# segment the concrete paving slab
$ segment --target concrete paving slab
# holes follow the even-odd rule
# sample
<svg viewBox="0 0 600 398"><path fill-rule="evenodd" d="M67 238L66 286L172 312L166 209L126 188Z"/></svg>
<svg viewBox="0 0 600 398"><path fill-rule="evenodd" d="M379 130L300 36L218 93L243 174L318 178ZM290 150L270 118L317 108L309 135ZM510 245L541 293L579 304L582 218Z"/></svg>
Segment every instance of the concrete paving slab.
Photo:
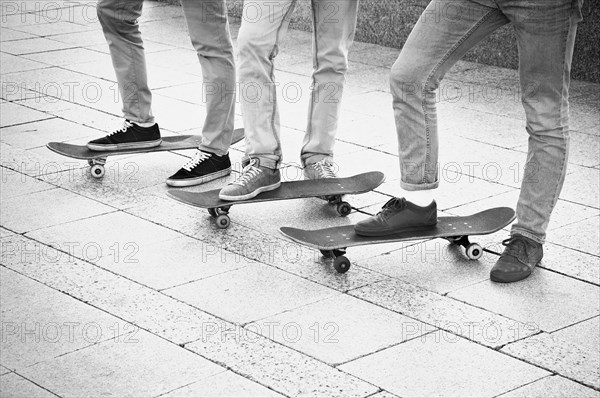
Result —
<svg viewBox="0 0 600 398"><path fill-rule="evenodd" d="M360 377L403 397L445 396L477 397L497 395L550 374L549 372L460 338L450 340L434 338L435 333L422 338L417 338L410 341L343 365L341 369ZM490 379L489 375L499 371L506 377ZM406 358L419 358L419 361L406 361Z"/></svg>
<svg viewBox="0 0 600 398"><path fill-rule="evenodd" d="M519 340L536 333L540 331L534 325L522 323L492 312L438 294L395 279L388 279L349 292L349 294L391 310L424 322L429 325L430 330L434 330L434 326L443 330L444 335L458 335L492 348L501 346L509 342Z"/></svg>
<svg viewBox="0 0 600 398"><path fill-rule="evenodd" d="M2 213L2 220L4 226L20 233L29 232L39 229L55 226L77 220L80 220L110 212L114 209L97 202L58 188L34 193L28 195L28 206L23 208L23 202L21 198L17 197L10 198L3 202ZM53 208L52 212L47 211L47 206L53 203ZM64 230L63 226L57 228ZM76 213L73 209L77 209Z"/></svg>
<svg viewBox="0 0 600 398"><path fill-rule="evenodd" d="M128 245L123 252L112 251L105 257L100 258L97 265L144 285L157 290L162 290L189 283L245 267L255 263L245 258L206 244L197 240L187 237L180 237L175 239L159 242Z"/></svg>
<svg viewBox="0 0 600 398"><path fill-rule="evenodd" d="M87 31L83 32L79 32L77 35L69 34L59 34L52 36L48 39L60 44L65 48L85 47L89 47L95 45L104 45L107 49L106 39L99 29L95 29Z"/></svg>
<svg viewBox="0 0 600 398"><path fill-rule="evenodd" d="M57 395L37 385L15 373L0 376L0 390L4 396L8 397L8 396L16 398L35 398L56 397Z"/></svg>
<svg viewBox="0 0 600 398"><path fill-rule="evenodd" d="M22 57L28 59L38 62L54 66L68 66L81 63L98 62L106 58L106 55L98 52L83 48L73 48L71 49L61 50L49 52L26 55Z"/></svg>
<svg viewBox="0 0 600 398"><path fill-rule="evenodd" d="M145 193L140 190L158 184L165 184L165 180L182 167L186 159L177 155L165 152L142 155L119 157L109 157L105 167L105 176L101 179L97 179L91 176L87 163L70 159L73 163L74 171L65 173L46 175L44 179L73 192L119 209L124 209L139 203Z"/></svg>
<svg viewBox="0 0 600 398"><path fill-rule="evenodd" d="M2 52L0 55L0 61L3 65L1 73L4 74L24 71L45 68L49 66L47 65L33 60L27 59L21 56L17 56Z"/></svg>
<svg viewBox="0 0 600 398"><path fill-rule="evenodd" d="M498 284L487 280L477 284L454 291L449 296L495 313L499 313L522 322L535 324L541 330L551 332L590 318L599 314L600 310L600 292L596 286L541 269L536 269L532 275L527 279L518 283L508 284ZM569 308L569 312L564 311L565 305Z"/></svg>
<svg viewBox="0 0 600 398"><path fill-rule="evenodd" d="M598 316L582 322L557 331L551 334L561 339L572 342L586 349L591 353L597 353L600 358L600 318Z"/></svg>
<svg viewBox="0 0 600 398"><path fill-rule="evenodd" d="M187 397L191 398L196 397L220 397L243 398L283 397L282 395L261 385L230 371L214 375L203 380L175 390L162 396L164 397Z"/></svg>
<svg viewBox="0 0 600 398"><path fill-rule="evenodd" d="M556 336L550 334L542 333L505 346L501 351L513 356L521 359L593 388L597 390L600 388L600 360L597 353L590 352L573 343L563 340Z"/></svg>
<svg viewBox="0 0 600 398"><path fill-rule="evenodd" d="M576 278L596 285L600 285L600 258L597 256L570 249L563 246L550 243L544 245L545 256L541 265L544 268Z"/></svg>
<svg viewBox="0 0 600 398"><path fill-rule="evenodd" d="M0 366L0 376L10 373L11 373L11 371L3 366Z"/></svg>
<svg viewBox="0 0 600 398"><path fill-rule="evenodd" d="M2 278L2 312L3 338L0 344L2 364L9 369L21 372L26 368L37 363L49 360L100 342L125 338L127 334L136 331L134 326L113 316L63 294L42 284L3 267L0 271ZM3 257L6 258L7 250L13 250L3 241ZM22 255L32 256L33 252L25 253L29 248L18 248Z"/></svg>
<svg viewBox="0 0 600 398"><path fill-rule="evenodd" d="M203 339L186 345L187 348L219 363L227 363L233 370L274 390L284 395L298 397L331 396L366 397L377 392L378 388L362 380L300 353L290 349L249 331L240 332L234 329L212 335L208 335Z"/></svg>
<svg viewBox="0 0 600 398"><path fill-rule="evenodd" d="M215 325L221 325L222 321L197 309L168 297L163 294L88 263L59 252L48 246L21 236L14 236L3 239L3 263L9 268L98 308L119 318L131 320L136 326L161 336L177 344L198 340Z"/></svg>
<svg viewBox="0 0 600 398"><path fill-rule="evenodd" d="M211 316L197 309L84 262L74 260L55 263L36 263L37 267L31 267L31 257L25 262L9 262L7 266L102 309L124 319L134 319L137 325L178 344L193 341L197 342L186 347L218 363L225 363L235 371L286 395L335 395L366 396L376 392L377 388L304 355L247 331L238 330L240 338L228 331L235 330L235 326Z"/></svg>
<svg viewBox="0 0 600 398"><path fill-rule="evenodd" d="M69 255L94 263L104 257L115 256L126 258L135 258L142 245L156 243L181 237L181 235L173 231L138 218L121 212L113 212L95 217L85 217L64 225L42 229L29 233L28 236L41 242L45 242L61 250L68 250Z"/></svg>
<svg viewBox="0 0 600 398"><path fill-rule="evenodd" d="M2 141L17 148L28 149L44 146L49 142L56 141L60 142L79 139L83 143L94 138L100 137L101 133L94 129L61 119L57 118L53 118L44 120L7 127L2 129Z"/></svg>
<svg viewBox="0 0 600 398"><path fill-rule="evenodd" d="M20 197L36 192L38 192L56 188L55 186L39 180L2 167L0 172L1 177L0 184L0 197L3 202L9 198Z"/></svg>
<svg viewBox="0 0 600 398"><path fill-rule="evenodd" d="M580 222L574 223L556 230L552 231L552 235L548 237L548 241L590 254L597 256L600 254L600 216L596 216Z"/></svg>
<svg viewBox="0 0 600 398"><path fill-rule="evenodd" d="M532 383L516 389L507 393L500 395L499 398L532 398L544 396L550 396L558 398L579 398L600 397L600 391L596 391L580 384L560 376L548 376Z"/></svg>
<svg viewBox="0 0 600 398"><path fill-rule="evenodd" d="M600 170L573 165L569 165L563 189L559 198L598 209L600 209Z"/></svg>
<svg viewBox="0 0 600 398"><path fill-rule="evenodd" d="M63 157L52 152L45 148L39 148L30 150L26 150L13 147L0 141L0 151L2 155L0 158L0 162L3 168L7 169L6 173L16 172L34 177L56 173L66 170L72 170L77 163L71 162ZM53 183L52 179L46 182Z"/></svg>
<svg viewBox="0 0 600 398"><path fill-rule="evenodd" d="M260 319L286 311L335 295L335 291L298 277L263 265L255 264L240 269L221 274L195 282L169 289L164 290L164 293L226 320L230 322L242 324Z"/></svg>
<svg viewBox="0 0 600 398"><path fill-rule="evenodd" d="M156 197L146 199L144 204L128 209L128 212L158 224L174 229L214 247L230 251L262 263L270 265L340 291L344 291L362 286L382 279L383 275L358 267L353 268L353 272L346 274L342 277L334 270L331 262L324 262L319 252L292 243L288 241L238 224L232 218L232 226L227 230L220 230L210 222L207 212L181 204L173 206L173 199ZM248 242L247 236L252 236L252 240Z"/></svg>
<svg viewBox="0 0 600 398"><path fill-rule="evenodd" d="M2 112L2 119L0 123L0 127L4 127L48 119L52 118L54 116L31 109L12 102L6 102L1 104Z"/></svg>
<svg viewBox="0 0 600 398"><path fill-rule="evenodd" d="M15 27L14 29L27 33L47 37L63 34L78 34L85 31L96 30L96 26L87 26L59 20L55 22L49 23Z"/></svg>
<svg viewBox="0 0 600 398"><path fill-rule="evenodd" d="M247 329L254 330L268 338L327 363L335 366L381 350L422 335L426 329L422 323L358 299L342 294L254 322L246 326Z"/></svg>
<svg viewBox="0 0 600 398"><path fill-rule="evenodd" d="M438 126L440 136L446 136L447 140L444 142L452 142L453 138L457 136L509 149L516 148L526 153L526 148L521 148L527 141L528 136L525 130L525 123L523 120L501 115L492 114L479 110L466 109L458 106L454 106L450 104L442 103L438 108Z"/></svg>
<svg viewBox="0 0 600 398"><path fill-rule="evenodd" d="M2 50L4 52L15 55L20 55L45 52L70 48L75 47L71 44L62 43L54 40L38 37L37 38L33 38L15 41L8 41L3 43Z"/></svg>
<svg viewBox="0 0 600 398"><path fill-rule="evenodd" d="M9 237L15 234L11 231L4 228L0 228L0 239Z"/></svg>
<svg viewBox="0 0 600 398"><path fill-rule="evenodd" d="M440 239L422 241L405 248L383 255L361 260L357 262L363 267L438 293L443 294L481 282L489 279L490 270L497 260L497 256L487 253L478 261L472 261L467 258L463 249ZM500 243L506 236L506 232L499 232L493 235L484 237L472 237L470 242L476 242L489 249L496 251L500 250Z"/></svg>
<svg viewBox="0 0 600 398"><path fill-rule="evenodd" d="M113 342L108 341L47 361L36 364L23 370L23 375L55 392L61 396L100 396L104 395L123 396L157 396L223 371L223 368L174 344L141 330L128 341ZM169 363L168 368L162 365Z"/></svg>
<svg viewBox="0 0 600 398"><path fill-rule="evenodd" d="M588 133L591 130L586 130L586 132L570 131L569 163L575 164L580 166L589 167L594 167L600 157L600 137L596 135ZM527 145L523 145L514 149L522 151L527 151Z"/></svg>
<svg viewBox="0 0 600 398"><path fill-rule="evenodd" d="M3 25L0 29L0 41L2 42L18 40L28 39L37 37L35 35L26 33L12 29L6 28Z"/></svg>

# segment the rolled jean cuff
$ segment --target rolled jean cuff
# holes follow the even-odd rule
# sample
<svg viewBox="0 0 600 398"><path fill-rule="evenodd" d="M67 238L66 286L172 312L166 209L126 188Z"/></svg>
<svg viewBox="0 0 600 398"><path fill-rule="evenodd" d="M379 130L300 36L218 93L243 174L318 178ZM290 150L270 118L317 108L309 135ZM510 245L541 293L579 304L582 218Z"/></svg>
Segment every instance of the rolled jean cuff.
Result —
<svg viewBox="0 0 600 398"><path fill-rule="evenodd" d="M523 236L533 240L538 243L543 245L545 242L545 234L541 237L528 231L521 228L513 227L511 230L511 236L514 236L515 234L519 234Z"/></svg>
<svg viewBox="0 0 600 398"><path fill-rule="evenodd" d="M279 168L281 164L281 159L274 158L273 156L268 157L259 155L247 155L243 157L242 163L244 167L249 164L252 159L258 159L260 163L260 166L275 170Z"/></svg>
<svg viewBox="0 0 600 398"><path fill-rule="evenodd" d="M301 159L303 167L305 167L308 165L314 164L324 160L326 160L332 163L333 163L333 156L325 154L315 153L307 153L301 155Z"/></svg>
<svg viewBox="0 0 600 398"><path fill-rule="evenodd" d="M432 183L426 183L414 184L401 181L400 184L401 188L406 191L413 191L430 190L435 189L439 187L439 181Z"/></svg>
<svg viewBox="0 0 600 398"><path fill-rule="evenodd" d="M138 117L128 112L124 112L124 116L123 117L131 122L134 122L139 124L142 123L155 123L155 119L154 116L150 116L145 119L144 118Z"/></svg>

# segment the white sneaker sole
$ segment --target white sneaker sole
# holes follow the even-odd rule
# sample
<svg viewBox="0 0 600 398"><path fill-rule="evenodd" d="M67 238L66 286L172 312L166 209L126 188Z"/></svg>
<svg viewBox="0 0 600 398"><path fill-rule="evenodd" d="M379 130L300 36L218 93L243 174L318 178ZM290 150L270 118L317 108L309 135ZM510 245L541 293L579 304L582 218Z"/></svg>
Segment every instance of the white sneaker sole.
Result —
<svg viewBox="0 0 600 398"><path fill-rule="evenodd" d="M219 194L219 199L226 201L242 201L251 199L257 196L261 193L274 190L281 186L281 182L267 186L259 187L254 191L245 195L233 196Z"/></svg>
<svg viewBox="0 0 600 398"><path fill-rule="evenodd" d="M149 149L160 146L162 142L162 139L157 139L159 140L137 142L118 144L104 145L88 143L87 146L89 150L101 152L104 151L127 150L144 149Z"/></svg>
<svg viewBox="0 0 600 398"><path fill-rule="evenodd" d="M224 170L200 177L182 180L174 179L167 179L166 184L171 187L189 187L203 184L220 178L225 177L231 174L231 168L229 168Z"/></svg>

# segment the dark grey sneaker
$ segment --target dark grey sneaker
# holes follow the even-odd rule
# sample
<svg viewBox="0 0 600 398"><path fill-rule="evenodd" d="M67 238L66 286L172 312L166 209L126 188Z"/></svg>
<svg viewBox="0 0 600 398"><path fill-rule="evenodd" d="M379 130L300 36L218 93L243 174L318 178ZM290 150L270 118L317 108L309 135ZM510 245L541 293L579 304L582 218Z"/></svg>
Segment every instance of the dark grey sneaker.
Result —
<svg viewBox="0 0 600 398"><path fill-rule="evenodd" d="M428 207L421 207L407 201L403 198L393 198L384 205L382 209L378 214L360 222L355 225L355 231L358 235L375 237L380 236L385 236L403 232L409 232L429 229L437 226L437 205L434 200Z"/></svg>
<svg viewBox="0 0 600 398"><path fill-rule="evenodd" d="M519 234L516 234L501 243L506 247L503 253L490 272L490 279L495 282L508 283L519 281L527 278L543 258L543 245Z"/></svg>
<svg viewBox="0 0 600 398"><path fill-rule="evenodd" d="M202 184L231 174L231 163L228 155L221 156L208 152L198 150L192 159L188 162L176 173L166 180L167 185L174 187L187 187Z"/></svg>
<svg viewBox="0 0 600 398"><path fill-rule="evenodd" d="M102 138L88 142L87 146L90 150L97 151L109 151L125 149L143 149L156 147L160 145L162 141L158 124L145 128L129 121L125 120L122 128Z"/></svg>
<svg viewBox="0 0 600 398"><path fill-rule="evenodd" d="M252 199L260 193L277 189L281 184L281 177L279 169L271 169L261 166L258 159L252 159L250 163L244 168L240 176L233 182L226 186L220 191L219 198L226 201L236 201Z"/></svg>
<svg viewBox="0 0 600 398"><path fill-rule="evenodd" d="M313 180L331 178L337 178L336 171L335 172L336 167L334 163L326 160L322 160L322 161L308 165L306 165L303 171L306 180Z"/></svg>

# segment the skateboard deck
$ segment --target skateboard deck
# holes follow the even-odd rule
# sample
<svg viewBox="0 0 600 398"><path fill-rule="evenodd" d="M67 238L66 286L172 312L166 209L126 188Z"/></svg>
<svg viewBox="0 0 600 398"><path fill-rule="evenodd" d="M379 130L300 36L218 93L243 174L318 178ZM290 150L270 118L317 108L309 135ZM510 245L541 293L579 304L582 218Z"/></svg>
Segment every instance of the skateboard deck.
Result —
<svg viewBox="0 0 600 398"><path fill-rule="evenodd" d="M437 225L431 229L413 232L406 232L380 237L369 237L357 235L354 231L354 225L336 227L310 231L301 229L285 227L280 228L281 233L293 241L308 247L320 250L323 255L334 259L334 267L340 273L346 273L350 267L350 263L344 255L347 248L371 244L378 244L439 238L448 239L451 243L465 247L468 258L475 260L481 258L484 251L492 252L484 249L479 244L469 242L469 236L478 235L487 235L498 231L513 222L516 217L515 212L512 208L500 207L486 210L469 216L459 217L449 217L445 216L439 217Z"/></svg>
<svg viewBox="0 0 600 398"><path fill-rule="evenodd" d="M87 160L92 168L91 173L93 177L100 178L104 175L104 166L106 159L110 156L124 155L178 150L193 149L198 148L202 141L202 136L196 135L184 135L180 136L171 136L163 137L161 145L152 148L132 149L126 149L106 151L93 151L88 149L86 145L77 145L59 142L51 142L46 145L52 151L61 155L76 159ZM234 145L244 139L244 129L236 129L234 132L231 145Z"/></svg>
<svg viewBox="0 0 600 398"><path fill-rule="evenodd" d="M359 194L369 192L382 184L385 178L384 174L380 172L368 172L351 177L330 179L283 182L278 189L260 194L252 199L241 201L224 201L219 198L220 189L197 193L178 190L169 190L168 195L174 199L183 203L208 210L210 215L216 220L218 227L224 229L229 227L230 221L228 214L231 207L235 205L284 200L318 197L326 196L330 203L337 206L338 213L342 216L347 216L352 210L350 204L342 200L342 195L349 194Z"/></svg>

